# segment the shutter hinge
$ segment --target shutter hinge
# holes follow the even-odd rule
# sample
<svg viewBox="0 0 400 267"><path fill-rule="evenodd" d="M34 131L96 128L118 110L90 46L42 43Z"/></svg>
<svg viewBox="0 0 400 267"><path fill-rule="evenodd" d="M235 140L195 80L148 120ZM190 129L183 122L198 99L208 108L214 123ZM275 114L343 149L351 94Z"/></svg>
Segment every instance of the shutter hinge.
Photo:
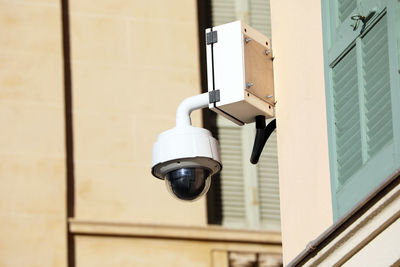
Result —
<svg viewBox="0 0 400 267"><path fill-rule="evenodd" d="M220 101L220 90L218 89L219 90L215 90L209 91L209 103L215 103Z"/></svg>
<svg viewBox="0 0 400 267"><path fill-rule="evenodd" d="M206 43L207 45L217 43L218 39L217 41L217 31L210 31L212 32L208 32L206 35Z"/></svg>

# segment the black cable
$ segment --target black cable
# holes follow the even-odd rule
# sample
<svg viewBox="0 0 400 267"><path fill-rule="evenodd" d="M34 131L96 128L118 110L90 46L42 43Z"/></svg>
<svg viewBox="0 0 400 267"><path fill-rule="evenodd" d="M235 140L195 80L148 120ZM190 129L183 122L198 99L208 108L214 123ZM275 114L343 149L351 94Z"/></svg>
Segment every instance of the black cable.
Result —
<svg viewBox="0 0 400 267"><path fill-rule="evenodd" d="M266 142L272 133L276 128L276 119L274 119L266 126L265 120L265 116L256 116L256 134L253 147L252 153L250 158L250 162L253 164L257 164L261 155L261 154Z"/></svg>

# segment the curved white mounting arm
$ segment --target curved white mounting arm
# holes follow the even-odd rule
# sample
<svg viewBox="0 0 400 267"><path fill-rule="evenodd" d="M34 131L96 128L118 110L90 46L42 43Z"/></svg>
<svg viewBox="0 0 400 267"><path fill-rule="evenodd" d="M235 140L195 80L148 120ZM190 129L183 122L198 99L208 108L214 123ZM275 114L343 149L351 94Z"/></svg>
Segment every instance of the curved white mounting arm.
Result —
<svg viewBox="0 0 400 267"><path fill-rule="evenodd" d="M197 95L187 98L186 99L182 101L177 110L176 117L176 126L179 127L186 126L190 126L191 122L190 115L192 111L198 109L208 107L209 103L209 92Z"/></svg>

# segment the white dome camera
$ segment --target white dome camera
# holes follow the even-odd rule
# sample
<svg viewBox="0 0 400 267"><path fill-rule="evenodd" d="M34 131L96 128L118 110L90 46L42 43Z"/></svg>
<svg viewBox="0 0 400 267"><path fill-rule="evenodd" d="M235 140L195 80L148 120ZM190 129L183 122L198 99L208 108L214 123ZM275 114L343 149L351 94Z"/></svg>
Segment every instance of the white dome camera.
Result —
<svg viewBox="0 0 400 267"><path fill-rule="evenodd" d="M152 174L159 179L165 180L168 190L176 197L182 200L192 201L197 199L208 191L211 181L211 176L219 172L222 167L218 149L218 143L208 130L191 126L190 114L193 110L207 107L211 110L239 125L255 122L257 131L250 161L253 165L257 163L265 143L271 133L275 128L275 120L266 127L265 120L274 117L275 98L274 93L272 54L269 39L246 24L238 21L206 29L206 41L208 92L185 99L178 108L176 116L176 127L160 134L153 147L152 168Z"/></svg>
<svg viewBox="0 0 400 267"><path fill-rule="evenodd" d="M177 110L176 127L160 134L156 142L153 146L152 173L155 177L165 180L169 192L179 199L187 201L192 201L197 199L207 192L211 183L211 176L220 171L222 167L219 154L217 141L208 130L201 128L191 126L190 117L191 111L203 107L207 107L209 103L208 93L199 95L188 98L183 101Z"/></svg>

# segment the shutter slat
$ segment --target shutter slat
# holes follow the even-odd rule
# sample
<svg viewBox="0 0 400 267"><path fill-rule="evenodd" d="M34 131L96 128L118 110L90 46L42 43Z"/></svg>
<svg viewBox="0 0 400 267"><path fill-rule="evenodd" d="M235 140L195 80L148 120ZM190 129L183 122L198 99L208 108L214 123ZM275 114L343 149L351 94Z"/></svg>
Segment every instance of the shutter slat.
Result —
<svg viewBox="0 0 400 267"><path fill-rule="evenodd" d="M371 137L370 135L368 138L368 140L372 143L374 143L371 145L374 145L381 142L379 141L383 139L385 139L386 141L387 138L392 136L391 132L386 130L387 128L392 126L392 124L391 120L381 120L382 125L381 127L377 127L376 131L376 135ZM379 138L376 138L376 136L379 136ZM391 116L390 117L391 119Z"/></svg>
<svg viewBox="0 0 400 267"><path fill-rule="evenodd" d="M221 159L224 165L224 167L221 172L221 191L223 224L228 225L232 223L242 223L246 221L245 198L244 185L242 167L243 156L241 140L241 127L219 127L219 139L221 154Z"/></svg>
<svg viewBox="0 0 400 267"><path fill-rule="evenodd" d="M384 129L384 130L389 126L385 124L393 123L391 121L392 115L389 113L385 112L381 110L382 114L380 120L376 123L372 123L371 120L368 124L367 122L367 126L369 126L370 130L374 132L381 130L379 129ZM371 138L370 136L367 138ZM390 132L391 131L387 132L390 133Z"/></svg>
<svg viewBox="0 0 400 267"><path fill-rule="evenodd" d="M359 114L356 113L358 109L348 109L348 113L350 113L351 114L346 114L347 116L340 117L342 121L336 123L336 127L337 139L340 141L337 145L339 148L343 146L343 142L347 142L345 141L355 135L359 136Z"/></svg>
<svg viewBox="0 0 400 267"><path fill-rule="evenodd" d="M368 49L363 51L366 57L365 57L364 61L366 62L371 61L372 57L377 53L381 52L385 52L386 49L381 50L382 46L387 45L387 32L386 26L382 26L382 24L378 24L382 22L382 20L379 22L372 28L368 33L363 39L363 47ZM385 17L383 20L386 20Z"/></svg>
<svg viewBox="0 0 400 267"><path fill-rule="evenodd" d="M363 68L365 73L364 75L368 75L369 77L368 81L364 81L367 83L375 82L375 81L381 77L382 73L381 74L382 69L380 69L380 66L385 65L383 64L387 63L387 56L383 53L381 53L380 57L375 60L374 62L369 64L365 63Z"/></svg>
<svg viewBox="0 0 400 267"><path fill-rule="evenodd" d="M231 181L228 182L226 181L221 182L222 185L228 188L232 188L241 189L242 185L243 182L238 179L235 182ZM238 194L242 195L244 193L238 190L233 192L232 193L231 191L229 195L226 196Z"/></svg>
<svg viewBox="0 0 400 267"><path fill-rule="evenodd" d="M374 143L371 142L370 148L368 148L372 151L378 151L387 144L388 144L393 141L393 137L391 133L387 132L383 132L382 136L379 137L381 138Z"/></svg>
<svg viewBox="0 0 400 267"><path fill-rule="evenodd" d="M340 141L337 145L339 148L343 146L343 142L346 142L346 140L356 135L358 136L359 132L359 114L355 113L357 111L353 109L348 109L349 114L345 114L348 116L344 116L340 118L345 121L343 122L341 121L336 123L336 127L337 139Z"/></svg>
<svg viewBox="0 0 400 267"><path fill-rule="evenodd" d="M352 80L355 79L357 79L357 69L349 65L342 66L343 69L340 70L334 75L333 80L336 85L338 89L335 93L337 93L340 95L342 95L343 91L345 91L347 87L346 84L347 83Z"/></svg>
<svg viewBox="0 0 400 267"><path fill-rule="evenodd" d="M350 129L343 138L340 139L340 141L337 146L337 153L339 154L343 154L351 148L351 146L354 146L356 150L358 147L357 141L359 137L358 133L354 130ZM355 129L360 127L360 125L354 124L352 128L354 128Z"/></svg>
<svg viewBox="0 0 400 267"><path fill-rule="evenodd" d="M264 209L266 210L262 210L262 213L264 213L263 217L262 215L262 220L265 221L271 221L271 220L275 221L279 221L280 217L280 211L278 210Z"/></svg>
<svg viewBox="0 0 400 267"><path fill-rule="evenodd" d="M335 127L336 143L336 151L338 166L338 177L341 182L343 182L359 169L362 165L362 151L360 121L359 99L358 94L357 66L356 51L353 47L336 65L333 69L333 91ZM343 92L347 90L347 96L344 100L339 92ZM349 1L343 1L343 4L348 4ZM349 72L352 76L348 77Z"/></svg>
<svg viewBox="0 0 400 267"><path fill-rule="evenodd" d="M256 29L265 35L270 38L271 36L271 32L270 11L270 1L268 0L249 0L249 23L252 27Z"/></svg>
<svg viewBox="0 0 400 267"><path fill-rule="evenodd" d="M384 97L389 93L387 90L379 90L380 88L390 86L389 81L386 76L387 75L380 75L379 79L373 82L368 83L368 84L365 86L370 88L370 95L368 99L366 99L368 109L370 102L376 102L380 99Z"/></svg>
<svg viewBox="0 0 400 267"><path fill-rule="evenodd" d="M362 162L356 161L354 163L350 161L348 161L348 164L345 164L344 167L339 169L339 180L342 184L343 183L352 175L358 170L361 168L362 164ZM357 155L354 155L354 157L360 157L362 156L361 153Z"/></svg>
<svg viewBox="0 0 400 267"><path fill-rule="evenodd" d="M367 122L367 126L372 129L374 124L379 123L379 120L386 114L391 114L391 110L387 110L391 107L390 102L391 101L390 96L390 92L386 92L386 95L378 100L378 101L370 103L370 105L369 109L366 113L368 118ZM391 120L391 115L390 118Z"/></svg>
<svg viewBox="0 0 400 267"><path fill-rule="evenodd" d="M356 8L357 2L356 0L340 0L337 2L338 10L338 17L340 22L342 22L350 15L352 11Z"/></svg>
<svg viewBox="0 0 400 267"><path fill-rule="evenodd" d="M356 85L353 84L353 86L347 89L350 89L347 91L345 96L347 96L345 99L341 100L342 97L341 96L337 96L338 99L337 102L334 107L336 111L338 116L340 116L353 115L347 111L349 110L347 109L354 108L358 108L353 106L354 102L358 101L358 96L359 95L355 94L355 90L357 90ZM356 80L352 81L355 82L356 82Z"/></svg>
<svg viewBox="0 0 400 267"><path fill-rule="evenodd" d="M350 145L343 151L342 157L346 159L347 160L340 161L342 160L338 160L338 161L341 165L343 168L348 165L352 165L354 164L353 159L358 156L361 156L361 151L357 143L356 144L357 139L354 138L352 143L351 141ZM361 163L362 163L361 159L360 162Z"/></svg>
<svg viewBox="0 0 400 267"><path fill-rule="evenodd" d="M270 183L259 183L262 185L262 189L261 187L260 191L265 192L269 191L268 192L272 191L275 192L279 192L279 187L276 183L275 181L271 181Z"/></svg>
<svg viewBox="0 0 400 267"><path fill-rule="evenodd" d="M235 19L235 9L234 0L213 0L212 2L211 0L212 14L212 24L215 26L223 24L234 21Z"/></svg>
<svg viewBox="0 0 400 267"><path fill-rule="evenodd" d="M258 189L260 208L260 214L261 224L266 226L271 225L280 225L280 213L279 190L278 167L277 155L276 148L276 132L273 132L269 138L265 146L259 161L258 166Z"/></svg>
<svg viewBox="0 0 400 267"><path fill-rule="evenodd" d="M340 78L341 79L337 78L335 82L336 86L338 90L335 93L336 98L337 96L338 102L340 102L346 99L349 93L351 93L351 90L347 90L353 85L354 85L354 81L358 78L357 77L356 69L349 69L346 75ZM345 76L349 76L346 78Z"/></svg>
<svg viewBox="0 0 400 267"><path fill-rule="evenodd" d="M267 155L264 157L266 161L265 162L263 165L259 165L259 171L262 172L270 172L272 169L277 170L278 170L277 163L277 159L272 156ZM270 151L272 150L268 151L272 153L273 153L277 151Z"/></svg>
<svg viewBox="0 0 400 267"><path fill-rule="evenodd" d="M372 68L375 66L379 66L378 60L379 61L384 61L386 57L386 51L383 49L379 49L381 46L386 45L381 41L383 40L379 40L374 46L375 47L369 47L368 50L369 51L365 51L364 56L364 66L365 66L364 70L365 72L369 72L370 74L375 73L376 73L375 69ZM380 38L385 38L381 36ZM376 50L378 51L374 51L374 49Z"/></svg>

